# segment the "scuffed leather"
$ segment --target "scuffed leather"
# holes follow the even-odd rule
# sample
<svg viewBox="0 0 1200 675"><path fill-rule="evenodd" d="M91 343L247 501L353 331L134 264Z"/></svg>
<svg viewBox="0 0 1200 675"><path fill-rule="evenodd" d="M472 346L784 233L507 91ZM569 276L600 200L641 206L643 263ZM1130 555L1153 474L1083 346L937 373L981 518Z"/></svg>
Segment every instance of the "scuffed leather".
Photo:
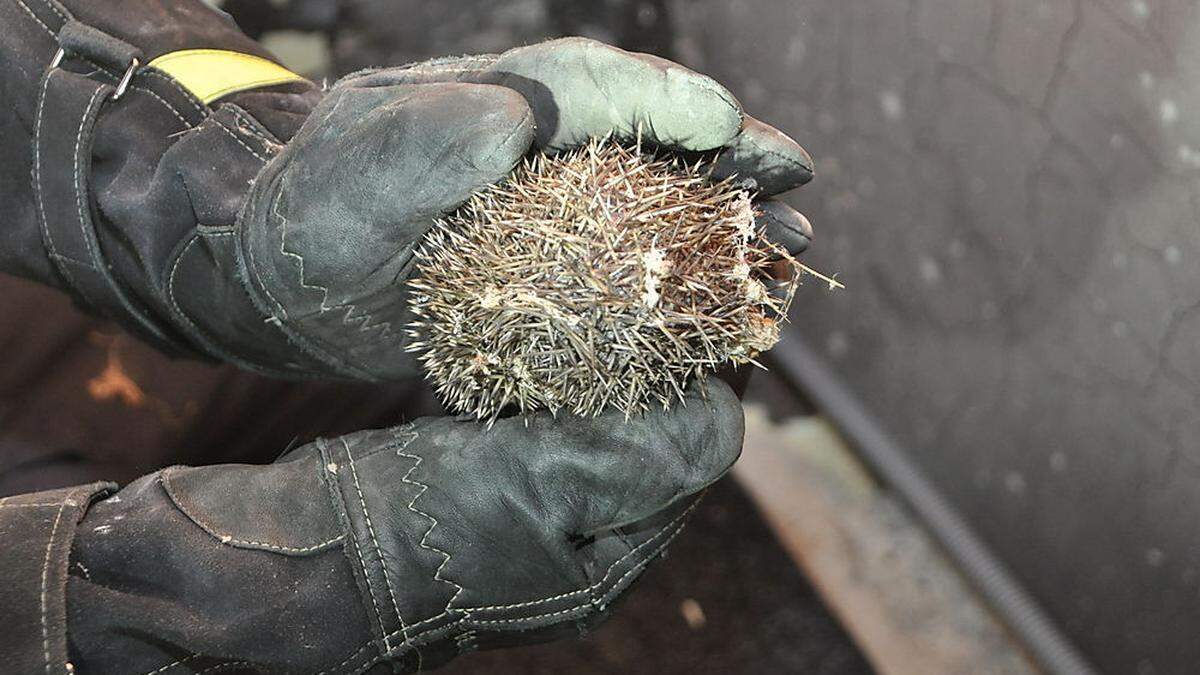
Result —
<svg viewBox="0 0 1200 675"><path fill-rule="evenodd" d="M117 487L106 482L87 485L15 496L0 499L0 566L5 580L0 585L0 604L6 624L0 634L0 660L6 673L68 673L66 585L68 576L68 560L79 521L92 500Z"/></svg>
<svg viewBox="0 0 1200 675"><path fill-rule="evenodd" d="M238 227L239 263L255 303L305 352L316 356L337 374L364 379L403 377L417 372L415 362L404 350L404 326L412 320L407 312L405 279L412 273L413 248L435 219L461 204L476 190L507 175L529 147L533 133L532 115L519 95L505 88L462 84L361 88L344 82L328 94L293 141L257 176Z"/></svg>
<svg viewBox="0 0 1200 675"><path fill-rule="evenodd" d="M198 669L220 666L252 672L362 672L385 662L404 672L434 667L468 650L525 644L586 632L610 614L615 601L680 532L704 488L725 474L740 453L743 429L741 407L725 383L713 379L704 394L693 386L684 405L625 421L619 412L586 419L544 414L498 420L493 427L454 418L422 418L401 427L359 432L302 446L274 465L173 468L145 477L91 508L79 531L69 592L71 642L81 672L151 671L184 661Z"/></svg>
<svg viewBox="0 0 1200 675"><path fill-rule="evenodd" d="M103 105L91 146L91 188L99 264L136 311L116 319L200 355L283 377L329 376L369 380L404 378L417 372L404 347L403 327L409 320L403 283L412 272L412 249L435 219L452 211L473 192L504 177L529 150L558 151L609 133L677 151L721 154L717 175L737 175L764 198L812 178L812 160L789 138L744 114L735 98L712 79L652 55L631 53L590 40L570 38L517 48L499 55L441 60L349 76L326 93L307 82L238 93L205 106L160 72L145 67L137 72L125 97ZM0 268L64 288L71 287L51 265L38 231L28 163L36 122L37 79L57 50L56 32L70 19L110 35L150 59L178 48L209 47L263 53L220 13L195 0L106 0L102 2L9 0L0 4L0 19L12 30L0 40L5 99L16 103L0 113L0 137L20 161L0 170L0 198L14 206ZM762 223L772 237L796 252L809 244L797 213L779 204ZM75 73L109 85L120 79L124 68L66 60ZM68 181L71 167L45 166L43 180ZM72 139L77 129L53 128L47 137ZM83 292L75 298L85 308L96 309Z"/></svg>
<svg viewBox="0 0 1200 675"><path fill-rule="evenodd" d="M353 552L379 641L388 656L411 658L426 666L440 663L462 650L538 641L587 629L607 615L614 600L681 529L697 493L726 472L740 451L743 428L740 406L728 386L714 380L705 399L693 387L686 406L625 421L618 412L587 419L544 414L499 420L493 427L451 418L425 418L396 429L363 432L320 444L329 482L336 485L335 500L344 511L353 537Z"/></svg>
<svg viewBox="0 0 1200 675"><path fill-rule="evenodd" d="M202 468L170 467L159 472L159 480L164 490L178 509L198 526L221 543L237 547L266 550L287 555L311 555L337 545L343 537L340 525L324 501L313 499L323 488L317 465L320 458L312 453L291 455L284 461L265 467L245 465L222 465Z"/></svg>

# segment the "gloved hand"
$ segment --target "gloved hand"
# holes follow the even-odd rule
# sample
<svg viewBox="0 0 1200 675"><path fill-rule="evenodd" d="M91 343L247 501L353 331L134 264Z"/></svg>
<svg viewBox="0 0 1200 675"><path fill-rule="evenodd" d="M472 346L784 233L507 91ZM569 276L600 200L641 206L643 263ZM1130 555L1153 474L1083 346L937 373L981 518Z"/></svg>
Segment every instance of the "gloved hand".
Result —
<svg viewBox="0 0 1200 675"><path fill-rule="evenodd" d="M504 177L529 151L559 151L610 133L681 151L719 154L717 175L739 174L765 198L804 183L812 177L812 161L792 139L744 114L731 94L711 79L655 56L629 53L591 40L571 38L518 48L499 55L449 59L355 74L322 92L305 81L237 92L203 105L163 72L150 67L125 71L123 61L140 49L143 61L199 43L252 54L260 49L196 0L134 0L145 14L163 12L175 23L133 32L94 3L69 2L79 21L60 28L65 14L46 11L34 17L0 4L0 17L21 25L34 36L17 42L12 60L27 65L2 77L44 72L41 83L27 77L12 86L21 109L0 114L0 145L10 144L19 164L0 168L0 198L19 204L0 257L0 268L61 286L82 305L117 320L163 347L194 352L274 375L389 379L413 374L417 364L405 351L406 280L413 270L412 250L435 218L454 210L473 192ZM769 234L794 251L805 247L812 232L803 217L779 202L760 203ZM131 79L118 101L113 89L128 71ZM32 175L33 195L14 189ZM95 26L119 33L97 38Z"/></svg>
<svg viewBox="0 0 1200 675"><path fill-rule="evenodd" d="M722 151L717 175L740 174L765 197L803 184L812 177L812 162L802 148L777 130L744 115L735 97L713 80L658 57L627 52L591 40L568 38L515 49L497 56L453 58L345 77L328 93L293 140L255 179L239 226L240 262L255 304L286 332L291 342L342 374L362 378L403 376L416 371L401 328L409 322L403 281L413 272L412 251L435 218L453 210L479 188L502 179L529 150L560 151L610 133L629 139L639 132L645 142L682 151ZM805 219L781 202L760 203L769 234L794 252L804 249L812 233Z"/></svg>
<svg viewBox="0 0 1200 675"><path fill-rule="evenodd" d="M740 404L725 384L712 379L705 399L692 387L684 406L623 421L619 412L588 419L543 415L498 420L493 428L450 418L425 418L395 429L360 432L303 446L271 466L222 465L198 468L174 467L140 479L89 510L76 535L68 589L68 634L78 672L151 672L185 660L191 673L221 666L235 672L361 672L384 660L408 671L435 666L463 651L528 643L586 631L609 614L614 601L679 532L700 491L724 474L740 453L743 425Z"/></svg>

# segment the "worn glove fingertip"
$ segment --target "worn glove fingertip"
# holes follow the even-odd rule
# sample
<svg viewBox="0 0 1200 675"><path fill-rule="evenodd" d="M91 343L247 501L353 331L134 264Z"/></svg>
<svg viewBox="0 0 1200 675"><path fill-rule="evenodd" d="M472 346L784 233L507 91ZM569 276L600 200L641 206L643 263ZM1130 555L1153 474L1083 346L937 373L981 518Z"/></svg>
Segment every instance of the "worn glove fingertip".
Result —
<svg viewBox="0 0 1200 675"><path fill-rule="evenodd" d="M813 239L814 234L812 225L808 218L785 203L774 200L767 200L757 204L756 224L765 232L767 238L785 248L790 254L795 255L807 250Z"/></svg>
<svg viewBox="0 0 1200 675"><path fill-rule="evenodd" d="M750 116L746 116L742 131L721 152L714 167L714 177L720 179L735 175L754 181L759 196L768 197L799 187L811 181L816 174L812 157L802 146L781 131Z"/></svg>

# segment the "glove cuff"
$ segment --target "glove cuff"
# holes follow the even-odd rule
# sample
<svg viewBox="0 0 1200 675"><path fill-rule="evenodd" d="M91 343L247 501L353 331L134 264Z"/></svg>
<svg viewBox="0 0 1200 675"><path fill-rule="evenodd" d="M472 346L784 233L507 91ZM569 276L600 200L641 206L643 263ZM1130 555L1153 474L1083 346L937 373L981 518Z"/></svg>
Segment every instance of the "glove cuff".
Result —
<svg viewBox="0 0 1200 675"><path fill-rule="evenodd" d="M5 607L6 627L0 634L0 661L9 672L34 672L57 673L68 672L66 589L70 551L79 522L91 502L116 488L108 482L86 485L0 499L0 538L5 542L0 548L0 570L4 571L5 581L0 587L0 607Z"/></svg>

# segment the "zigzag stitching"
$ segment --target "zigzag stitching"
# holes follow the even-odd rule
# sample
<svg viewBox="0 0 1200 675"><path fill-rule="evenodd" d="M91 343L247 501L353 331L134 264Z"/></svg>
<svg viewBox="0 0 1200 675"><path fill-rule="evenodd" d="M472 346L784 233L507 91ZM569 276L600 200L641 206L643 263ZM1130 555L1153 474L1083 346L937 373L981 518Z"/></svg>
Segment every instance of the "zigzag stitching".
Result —
<svg viewBox="0 0 1200 675"><path fill-rule="evenodd" d="M352 303L344 303L332 306L327 305L329 290L324 286L310 284L305 281L304 264L304 257L299 254L286 249L286 238L289 221L279 210L282 192L276 197L272 205L272 212L282 223L280 253L297 261L300 285L304 288L319 291L322 295L320 310L326 312L343 308L347 310L342 321L344 325L350 325L355 322L361 322L359 332L365 332L379 328L382 329L377 340L383 340L392 334L390 322L386 321L370 326L371 313L364 313L359 317L352 317L356 306Z"/></svg>
<svg viewBox="0 0 1200 675"><path fill-rule="evenodd" d="M451 555L447 552L428 543L427 539L430 534L438 525L438 521L431 515L415 507L415 503L428 489L428 485L410 478L423 461L421 457L405 452L405 448L418 436L415 430L412 436L406 440L397 450L397 455L415 460L413 465L400 480L405 483L418 487L418 492L410 501L407 506L409 510L429 520L431 524L419 541L419 546L426 549L440 554L444 559L435 572L432 578L455 587L455 591L445 606L445 610L449 610L457 598L466 589L452 580L441 577L442 570L451 561Z"/></svg>

